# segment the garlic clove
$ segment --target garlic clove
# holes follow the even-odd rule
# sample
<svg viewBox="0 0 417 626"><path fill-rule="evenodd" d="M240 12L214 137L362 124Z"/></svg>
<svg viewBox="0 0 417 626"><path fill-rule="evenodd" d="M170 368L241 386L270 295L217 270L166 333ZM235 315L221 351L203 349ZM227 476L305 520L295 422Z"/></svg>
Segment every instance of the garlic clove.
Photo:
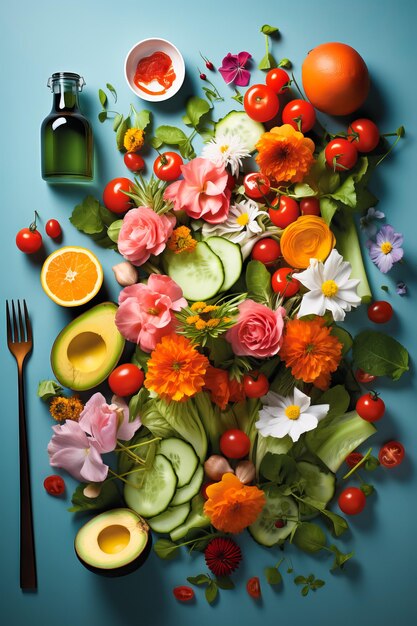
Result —
<svg viewBox="0 0 417 626"><path fill-rule="evenodd" d="M255 467L251 460L245 460L244 461L240 461L236 467L235 474L243 484L248 484L252 482L255 478Z"/></svg>
<svg viewBox="0 0 417 626"><path fill-rule="evenodd" d="M234 473L227 460L223 456L219 455L212 455L204 462L204 469L206 474L211 480L216 481L220 481L224 473Z"/></svg>
<svg viewBox="0 0 417 626"><path fill-rule="evenodd" d="M136 269L132 264L127 261L118 264L112 267L116 280L121 286L129 286L135 284L138 280L138 273Z"/></svg>

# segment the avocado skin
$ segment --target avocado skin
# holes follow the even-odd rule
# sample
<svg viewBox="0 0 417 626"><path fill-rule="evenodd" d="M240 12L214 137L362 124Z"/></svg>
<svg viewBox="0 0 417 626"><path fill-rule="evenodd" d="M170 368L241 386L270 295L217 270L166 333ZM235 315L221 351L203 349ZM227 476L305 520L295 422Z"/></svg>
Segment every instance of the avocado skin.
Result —
<svg viewBox="0 0 417 626"><path fill-rule="evenodd" d="M149 530L147 543L141 554L133 561L120 568L106 569L98 568L90 565L83 560L78 554L76 550L75 551L77 557L80 562L85 568L94 573L108 578L121 577L132 573L142 566L149 556L152 546L152 535Z"/></svg>

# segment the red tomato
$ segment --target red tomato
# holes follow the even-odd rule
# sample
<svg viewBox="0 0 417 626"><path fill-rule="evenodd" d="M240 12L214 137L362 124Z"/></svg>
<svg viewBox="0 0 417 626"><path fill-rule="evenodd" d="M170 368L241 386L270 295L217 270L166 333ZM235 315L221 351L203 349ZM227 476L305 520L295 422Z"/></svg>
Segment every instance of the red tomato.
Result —
<svg viewBox="0 0 417 626"><path fill-rule="evenodd" d="M61 226L60 226L59 222L55 219L49 219L45 226L45 230L48 236L49 236L54 239L55 239L61 236L62 232Z"/></svg>
<svg viewBox="0 0 417 626"><path fill-rule="evenodd" d="M397 466L403 461L405 455L405 451L404 447L400 442L396 441L389 441L383 446L381 448L378 455L379 462L385 467L390 468Z"/></svg>
<svg viewBox="0 0 417 626"><path fill-rule="evenodd" d="M269 389L269 382L267 378L264 374L257 371L252 371L244 375L243 380L243 387L245 394L248 398L259 398L267 394Z"/></svg>
<svg viewBox="0 0 417 626"><path fill-rule="evenodd" d="M361 396L358 400L356 404L356 411L361 418L367 421L372 422L377 421L382 418L385 412L385 404L381 398L375 392L371 392Z"/></svg>
<svg viewBox="0 0 417 626"><path fill-rule="evenodd" d="M284 69L280 68L275 68L268 71L266 75L266 82L267 86L271 88L276 94L281 94L289 88L291 82L290 78L288 74Z"/></svg>
<svg viewBox="0 0 417 626"><path fill-rule="evenodd" d="M377 377L371 374L367 373L363 370L360 368L358 368L355 373L355 377L358 382L362 384L367 384L373 382Z"/></svg>
<svg viewBox="0 0 417 626"><path fill-rule="evenodd" d="M194 591L191 587L187 586L178 586L173 589L173 593L176 599L181 602L187 602L192 600L195 596Z"/></svg>
<svg viewBox="0 0 417 626"><path fill-rule="evenodd" d="M243 430L235 429L229 429L220 437L220 449L222 454L228 458L235 459L241 459L249 453L251 443L249 438Z"/></svg>
<svg viewBox="0 0 417 626"><path fill-rule="evenodd" d="M259 599L261 595L261 590L259 578L255 576L255 577L250 578L247 582L246 588L248 593L251 597L255 599Z"/></svg>
<svg viewBox="0 0 417 626"><path fill-rule="evenodd" d="M348 136L358 151L362 153L366 153L370 152L376 148L379 142L380 138L379 130L375 123L368 119L362 118L351 123L348 129Z"/></svg>
<svg viewBox="0 0 417 626"><path fill-rule="evenodd" d="M390 303L383 301L376 301L369 305L367 311L368 317L372 322L381 324L388 322L392 318L393 314L393 309Z"/></svg>
<svg viewBox="0 0 417 626"><path fill-rule="evenodd" d="M50 495L55 496L59 496L63 494L65 490L65 484L64 480L61 476L57 475L51 475L44 479L43 485L45 489Z"/></svg>
<svg viewBox="0 0 417 626"><path fill-rule="evenodd" d="M153 165L153 170L155 174L160 180L167 181L173 181L179 178L181 174L181 168L183 164L183 158L177 153L169 151L158 155Z"/></svg>
<svg viewBox="0 0 417 626"><path fill-rule="evenodd" d="M346 457L345 461L348 466L348 467L352 468L356 466L363 458L362 454L358 452L352 452Z"/></svg>
<svg viewBox="0 0 417 626"><path fill-rule="evenodd" d="M340 495L338 499L338 504L341 511L348 515L355 515L360 513L364 508L366 504L366 497L362 490L356 487L350 487L343 490Z"/></svg>
<svg viewBox="0 0 417 626"><path fill-rule="evenodd" d="M314 197L302 198L300 202L300 207L302 215L310 215L321 216L320 206L320 202L318 198Z"/></svg>
<svg viewBox="0 0 417 626"><path fill-rule="evenodd" d="M325 149L325 157L328 166L335 171L341 171L350 170L356 164L358 156L357 150L353 143L352 143L346 139L340 138L336 138L328 143Z"/></svg>
<svg viewBox="0 0 417 626"><path fill-rule="evenodd" d="M305 133L312 129L316 120L316 114L313 105L305 100L301 99L296 99L289 102L284 108L282 114L282 123L291 125L296 130Z"/></svg>
<svg viewBox="0 0 417 626"><path fill-rule="evenodd" d="M35 227L24 228L19 231L16 236L16 244L19 250L27 254L31 254L37 252L42 246L42 237L40 233Z"/></svg>
<svg viewBox="0 0 417 626"><path fill-rule="evenodd" d="M124 155L124 162L126 166L130 171L134 172L138 172L144 169L145 165L145 161L139 154L132 152L126 152Z"/></svg>
<svg viewBox="0 0 417 626"><path fill-rule="evenodd" d="M282 267L275 271L271 279L271 285L274 292L286 297L290 297L296 294L299 290L300 286L300 282L296 279L292 277L292 274L295 270L289 267Z"/></svg>
<svg viewBox="0 0 417 626"><path fill-rule="evenodd" d="M281 251L279 243L275 240L271 238L267 238L257 241L252 250L251 256L253 260L257 260L267 265L272 263L276 261L281 255Z"/></svg>
<svg viewBox="0 0 417 626"><path fill-rule="evenodd" d="M116 214L120 214L124 213L132 207L132 201L124 192L128 192L132 191L133 183L128 179L123 177L119 177L108 182L103 193L103 201L106 208Z"/></svg>
<svg viewBox="0 0 417 626"><path fill-rule="evenodd" d="M257 200L262 198L269 193L271 185L269 179L262 174L258 172L253 172L246 175L243 180L244 187L245 191L245 195L250 198Z"/></svg>
<svg viewBox="0 0 417 626"><path fill-rule="evenodd" d="M137 392L142 386L144 379L144 372L138 367L131 363L126 363L115 368L108 377L108 383L111 391L115 394L122 397L131 395Z"/></svg>
<svg viewBox="0 0 417 626"><path fill-rule="evenodd" d="M300 209L296 200L287 196L281 195L274 199L271 204L276 208L269 208L268 212L270 218L274 225L278 226L280 228L286 228L288 225L297 220L300 215Z"/></svg>
<svg viewBox="0 0 417 626"><path fill-rule="evenodd" d="M248 116L258 122L265 122L273 119L277 114L279 110L279 100L277 95L271 87L261 84L255 84L246 91L244 98L244 108Z"/></svg>

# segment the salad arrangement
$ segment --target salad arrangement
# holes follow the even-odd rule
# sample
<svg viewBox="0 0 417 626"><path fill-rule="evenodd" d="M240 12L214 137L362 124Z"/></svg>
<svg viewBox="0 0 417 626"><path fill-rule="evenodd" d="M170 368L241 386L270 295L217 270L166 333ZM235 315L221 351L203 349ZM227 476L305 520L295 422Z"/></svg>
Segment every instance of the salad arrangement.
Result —
<svg viewBox="0 0 417 626"><path fill-rule="evenodd" d="M100 122L112 117L117 146L133 176L111 180L104 190L103 203L90 196L76 206L69 221L98 245L115 249L124 259L113 268L121 288L118 304L100 303L71 322L59 335L52 349L52 364L57 381L43 381L38 390L57 422L48 449L51 466L64 469L81 482L72 497L72 511L103 511L79 530L74 547L82 563L96 572L119 576L142 564L150 549L150 530L154 531L154 550L160 558L173 559L181 547L203 552L208 573L189 578L190 584L205 587L207 600L212 603L219 589L233 588L231 576L243 558L238 535L247 531L261 546L285 548L288 542L307 552L329 551L332 570L343 568L354 553L343 553L336 541L349 527L346 517L361 513L374 489L358 472L397 466L405 455L400 442L389 442L375 455L357 449L373 435L386 410L382 397L365 385L377 386L377 377L387 376L396 381L408 370L408 351L380 327L394 315L390 303L374 300L365 274L354 215L369 234L368 253L383 274L402 258L402 236L390 225L376 226L385 216L374 207L378 201L368 187L372 173L392 148L372 120L353 116L368 95L369 79L365 61L346 44L326 44L311 51L303 63L302 78L307 100L289 72L289 59L277 63L269 49L275 28L264 24L266 54L258 66L266 72L265 83L249 86L251 57L250 53L227 54L219 71L225 82L233 85L233 110L218 120L215 105L224 99L216 85L199 69L205 97L192 96L187 100L183 122L192 132L164 124L149 132L150 112L132 107L128 116L109 111L108 98L118 98L112 85L100 91ZM101 285L99 261L89 250L65 247L44 265L42 283L48 295L64 306L89 300ZM354 337L341 324L352 309L368 305L369 326ZM350 125L334 135L322 127L315 110L334 115L353 115ZM325 56L346 68L345 78L321 74L319 61ZM312 576L295 576L303 596L325 584ZM268 584L281 584L280 563L264 570ZM158 150L151 176L144 174L146 149ZM182 585L173 591L179 601L193 598L193 588ZM246 590L254 597L260 596L260 580L249 579ZM62 482L49 480L50 494L62 494ZM204 64L215 80L215 65L203 55ZM193 143L199 134L204 146L197 155ZM121 357L125 339L132 358ZM357 68L356 79L348 78L351 66ZM397 293L404 295L407 286L399 284ZM395 134L398 140L405 132L401 127ZM62 386L74 391L64 395Z"/></svg>

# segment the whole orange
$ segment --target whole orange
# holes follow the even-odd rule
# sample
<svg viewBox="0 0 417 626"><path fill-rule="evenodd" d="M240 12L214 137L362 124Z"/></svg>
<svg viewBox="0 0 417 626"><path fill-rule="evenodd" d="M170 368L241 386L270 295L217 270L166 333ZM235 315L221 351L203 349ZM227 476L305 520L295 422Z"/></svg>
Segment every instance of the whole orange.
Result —
<svg viewBox="0 0 417 626"><path fill-rule="evenodd" d="M309 52L302 65L302 82L308 100L319 110L330 115L347 115L358 109L364 102L368 94L370 84L368 70L365 62L356 50L347 44L332 42L317 46Z"/></svg>

